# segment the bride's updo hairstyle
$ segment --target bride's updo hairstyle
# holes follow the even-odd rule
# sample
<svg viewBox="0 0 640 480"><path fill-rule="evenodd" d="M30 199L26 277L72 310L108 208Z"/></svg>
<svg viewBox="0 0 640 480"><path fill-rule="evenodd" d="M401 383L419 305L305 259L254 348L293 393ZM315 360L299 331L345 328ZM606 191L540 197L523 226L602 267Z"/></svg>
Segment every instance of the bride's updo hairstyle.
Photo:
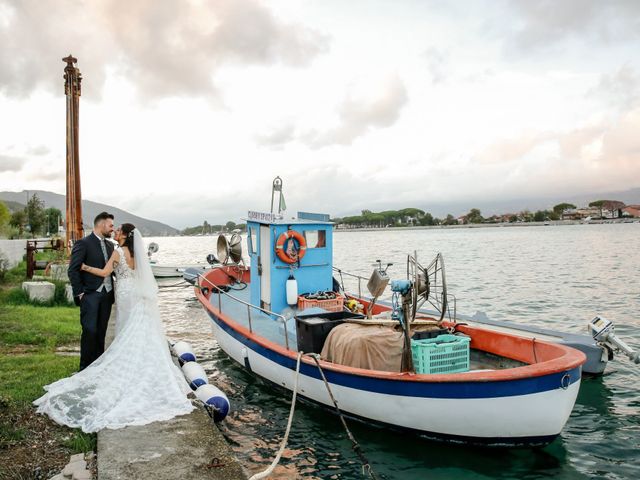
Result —
<svg viewBox="0 0 640 480"><path fill-rule="evenodd" d="M133 231L136 227L130 223L123 223L121 226L121 232L125 239L122 246L128 247L130 253L133 258L134 252L134 235Z"/></svg>

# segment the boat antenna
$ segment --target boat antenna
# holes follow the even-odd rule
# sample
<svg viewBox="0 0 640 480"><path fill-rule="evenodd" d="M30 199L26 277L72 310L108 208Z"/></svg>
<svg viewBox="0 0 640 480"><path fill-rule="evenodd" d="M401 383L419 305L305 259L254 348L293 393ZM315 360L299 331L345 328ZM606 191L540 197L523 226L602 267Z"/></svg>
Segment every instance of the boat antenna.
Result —
<svg viewBox="0 0 640 480"><path fill-rule="evenodd" d="M274 204L275 192L279 192L278 209L278 214L285 210L286 210L286 206L282 190L283 182L281 178L278 175L273 181L272 187L271 208L270 212L274 214Z"/></svg>

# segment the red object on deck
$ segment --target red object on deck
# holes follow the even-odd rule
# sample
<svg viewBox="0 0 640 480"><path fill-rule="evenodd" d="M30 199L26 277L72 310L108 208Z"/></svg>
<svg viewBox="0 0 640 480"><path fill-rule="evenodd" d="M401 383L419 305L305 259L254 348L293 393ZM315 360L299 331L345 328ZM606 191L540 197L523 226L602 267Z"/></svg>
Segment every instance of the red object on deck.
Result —
<svg viewBox="0 0 640 480"><path fill-rule="evenodd" d="M303 310L308 308L317 307L332 312L339 312L343 311L344 305L344 298L341 294L336 294L336 299L317 300L319 299L309 299L302 296L298 296L298 309Z"/></svg>

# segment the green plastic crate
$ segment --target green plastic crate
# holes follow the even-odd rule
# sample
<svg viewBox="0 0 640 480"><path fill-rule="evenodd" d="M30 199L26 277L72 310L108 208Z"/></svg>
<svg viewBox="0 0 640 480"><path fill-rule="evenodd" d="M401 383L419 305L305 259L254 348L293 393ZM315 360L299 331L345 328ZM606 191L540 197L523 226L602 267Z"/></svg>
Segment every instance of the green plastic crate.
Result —
<svg viewBox="0 0 640 480"><path fill-rule="evenodd" d="M434 338L417 340L411 340L411 347L414 366L416 373L423 374L439 374L456 373L469 371L469 365L470 337L447 334L444 334Z"/></svg>

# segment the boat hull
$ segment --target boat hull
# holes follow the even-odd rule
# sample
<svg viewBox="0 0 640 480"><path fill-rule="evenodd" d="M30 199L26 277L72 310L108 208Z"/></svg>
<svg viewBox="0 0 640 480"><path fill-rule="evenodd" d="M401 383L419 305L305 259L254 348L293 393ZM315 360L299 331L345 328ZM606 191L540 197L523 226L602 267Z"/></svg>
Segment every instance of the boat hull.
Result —
<svg viewBox="0 0 640 480"><path fill-rule="evenodd" d="M151 264L151 267L154 277L159 278L173 278L182 277L184 272L187 268L199 270L201 274L212 268L208 265L199 264L189 265L173 265Z"/></svg>
<svg viewBox="0 0 640 480"><path fill-rule="evenodd" d="M404 374L406 380L362 375L355 372L324 369L328 382L342 412L353 417L396 429L411 431L425 437L463 443L493 446L532 446L545 445L557 437L569 417L577 396L580 384L581 369L579 365L545 375L509 380L477 382L473 381L431 382L415 381L419 375ZM295 354L276 348L271 348L250 332L236 328L228 319L213 308L206 308L212 321L214 334L222 350L238 363L260 377L291 391L295 380ZM316 365L310 359L301 363L298 393L305 398L328 407L333 407Z"/></svg>

